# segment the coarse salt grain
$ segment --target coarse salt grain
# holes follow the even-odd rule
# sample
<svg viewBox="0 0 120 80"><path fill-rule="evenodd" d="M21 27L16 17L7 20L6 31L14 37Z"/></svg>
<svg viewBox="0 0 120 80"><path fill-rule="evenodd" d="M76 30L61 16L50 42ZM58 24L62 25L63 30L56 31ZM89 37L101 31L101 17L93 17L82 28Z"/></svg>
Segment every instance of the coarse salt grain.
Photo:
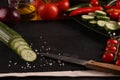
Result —
<svg viewBox="0 0 120 80"><path fill-rule="evenodd" d="M52 64L54 63L49 63L50 66L54 65Z"/></svg>
<svg viewBox="0 0 120 80"><path fill-rule="evenodd" d="M10 63L9 65L8 63L8 67L11 67Z"/></svg>
<svg viewBox="0 0 120 80"><path fill-rule="evenodd" d="M17 62L15 62L14 65L17 65Z"/></svg>
<svg viewBox="0 0 120 80"><path fill-rule="evenodd" d="M40 36L40 40L41 39L44 37Z"/></svg>
<svg viewBox="0 0 120 80"><path fill-rule="evenodd" d="M9 59L9 63L12 63L11 59L10 61Z"/></svg>

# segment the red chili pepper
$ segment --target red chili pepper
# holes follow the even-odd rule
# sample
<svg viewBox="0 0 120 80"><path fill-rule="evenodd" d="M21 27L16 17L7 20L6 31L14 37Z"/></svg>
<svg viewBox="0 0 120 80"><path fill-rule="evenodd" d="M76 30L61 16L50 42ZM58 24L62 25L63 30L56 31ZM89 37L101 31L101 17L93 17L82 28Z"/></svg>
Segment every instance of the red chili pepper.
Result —
<svg viewBox="0 0 120 80"><path fill-rule="evenodd" d="M72 16L84 14L91 12L94 12L96 10L102 10L102 7L98 6L100 7L87 7L79 8L75 10L74 10L68 15L71 16Z"/></svg>
<svg viewBox="0 0 120 80"><path fill-rule="evenodd" d="M120 6L112 6L104 5L104 8L107 9L120 9Z"/></svg>
<svg viewBox="0 0 120 80"><path fill-rule="evenodd" d="M90 0L90 3L92 7L96 7L100 5L99 4L98 0Z"/></svg>

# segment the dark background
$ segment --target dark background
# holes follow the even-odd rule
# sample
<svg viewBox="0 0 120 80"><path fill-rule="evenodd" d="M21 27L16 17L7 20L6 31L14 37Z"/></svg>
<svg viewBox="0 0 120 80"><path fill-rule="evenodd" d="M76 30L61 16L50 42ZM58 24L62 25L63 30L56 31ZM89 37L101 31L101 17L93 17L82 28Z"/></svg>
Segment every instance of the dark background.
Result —
<svg viewBox="0 0 120 80"><path fill-rule="evenodd" d="M101 57L103 52L104 52L104 48L106 43L106 40L109 38L105 36L97 33L88 29L81 25L77 22L71 19L67 20L63 20L49 21L44 21L26 22L22 22L15 26L16 27L11 27L14 29L22 35L29 44L33 43L33 49L37 49L39 50L44 45L46 49L50 47L51 49L49 52L56 54L66 55L72 57L84 59L89 60L89 59L93 59L99 61L101 61ZM7 48L7 46L2 43L0 45L0 52L4 53L5 54L0 54L0 67L1 65L0 71L1 73L14 72L27 72L31 71L36 72L36 71L40 72L45 71L56 71L75 70L86 70L86 68L82 66L80 66L73 64L61 61L61 63L64 63L64 65L60 65L58 60L54 60L49 58L43 57L39 55L40 58L42 58L42 60L37 59L37 61L31 64L32 66L34 65L38 66L34 69L20 69L21 65L24 66L25 66L26 63L20 59L19 58L17 55L13 54L14 53L11 49ZM96 80L119 80L119 78L101 78L93 77L89 78L85 77L79 78L66 78L52 77L48 78L42 77L26 77L26 78L8 78L13 80L14 79L21 80L19 79L26 80L45 80L49 79L54 80L66 80L80 80L78 79L87 80L93 79ZM48 64L45 65L47 66L41 67L38 65L40 64L45 64L44 61L45 63L44 59L50 62L51 61L55 61L56 63L51 66ZM1 0L0 2L0 6L6 6L7 0ZM18 64L16 66L8 67L8 64L12 65L15 63L16 60ZM78 2L75 2L74 0L74 4L77 4L79 2L83 2L86 0L78 0ZM46 52L46 50L44 48L42 51L38 51L41 52ZM46 44L42 44L46 41L48 43ZM9 62L10 60L15 62L12 63ZM73 0L70 1L73 2ZM42 38L42 39L40 38L41 36ZM6 78L3 79L9 79ZM9 55L7 54L10 53ZM9 58L4 58L7 57Z"/></svg>

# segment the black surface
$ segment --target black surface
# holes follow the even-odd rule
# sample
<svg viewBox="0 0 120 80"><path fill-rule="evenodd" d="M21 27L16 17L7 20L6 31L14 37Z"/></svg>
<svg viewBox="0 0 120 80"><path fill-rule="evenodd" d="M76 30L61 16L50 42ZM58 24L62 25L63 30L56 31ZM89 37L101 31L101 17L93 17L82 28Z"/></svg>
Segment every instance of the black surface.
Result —
<svg viewBox="0 0 120 80"><path fill-rule="evenodd" d="M63 55L70 55L68 56L75 55L71 57L77 57L85 59L91 59L101 60L101 55L105 46L105 43L107 38L101 35L82 27L79 24L72 20L68 21L60 21L40 22L31 22L19 23L21 24L14 28L14 29L23 35L24 37L28 42L29 43L33 42L34 46L34 48L39 48L40 44L42 44L44 40L47 42L47 46L53 47L52 48L51 52L61 52L61 54L66 53ZM15 62L19 62L19 65L25 65L25 62L20 60L19 58L16 54L12 54L15 53L7 47L2 43L0 43L0 73L6 72L31 71L29 70L24 70L19 68L18 65L13 67L8 67L8 64L12 64ZM66 77L68 78L60 77L27 77L19 78L11 77L8 77L4 78L0 78L0 80L49 80L47 79L52 80L119 80L119 78L115 78L101 77L84 77L72 78ZM55 63L54 66L39 67L39 71L43 71L58 70L74 70L85 69L84 67L71 64L67 63L65 63L65 66L60 66L57 60L54 61L56 61L56 65ZM7 0L1 0L0 5L1 6L7 6ZM82 0L77 0L79 2L73 2L77 4ZM13 63L9 63L9 59L13 61ZM43 36L43 39L40 39L39 36ZM51 61L51 59L45 58L46 59L49 61ZM44 63L43 59L40 63ZM36 71L34 68L33 71ZM73 1L75 0L70 0Z"/></svg>
<svg viewBox="0 0 120 80"><path fill-rule="evenodd" d="M11 27L14 29L22 35L27 42L31 45L32 42L32 47L34 50L37 49L39 53L42 52L50 52L55 54L59 54L72 57L79 58L87 60L91 59L99 61L101 61L101 57L104 51L104 49L106 42L107 37L106 37L88 29L82 26L78 23L71 19L69 20L65 20L49 21L45 21L27 22L22 22L16 26L15 27ZM38 55L38 59L34 62L33 63L29 63L32 68L27 68L26 62L25 62L10 49L5 45L2 42L0 45L0 53L1 51L0 58L0 64L1 66L0 71L1 73L6 72L31 72L54 71L73 70L83 70L87 69L82 66L80 66L73 64L67 63L62 61L50 59L51 58L46 58L40 55ZM45 50L49 48L51 49L49 50ZM25 69L21 68L24 67Z"/></svg>

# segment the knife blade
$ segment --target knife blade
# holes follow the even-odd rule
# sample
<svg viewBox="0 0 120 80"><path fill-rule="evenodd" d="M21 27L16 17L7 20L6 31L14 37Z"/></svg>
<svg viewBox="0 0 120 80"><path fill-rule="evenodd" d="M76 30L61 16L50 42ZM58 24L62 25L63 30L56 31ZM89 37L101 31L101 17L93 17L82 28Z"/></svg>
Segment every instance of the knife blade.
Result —
<svg viewBox="0 0 120 80"><path fill-rule="evenodd" d="M49 54L47 53L40 53L41 55L51 58L61 60L66 62L73 63L78 65L82 65L89 69L91 69L104 72L114 74L120 75L120 66L119 66L112 64L100 62L98 62L94 60L84 60L71 57L64 56L50 53Z"/></svg>

